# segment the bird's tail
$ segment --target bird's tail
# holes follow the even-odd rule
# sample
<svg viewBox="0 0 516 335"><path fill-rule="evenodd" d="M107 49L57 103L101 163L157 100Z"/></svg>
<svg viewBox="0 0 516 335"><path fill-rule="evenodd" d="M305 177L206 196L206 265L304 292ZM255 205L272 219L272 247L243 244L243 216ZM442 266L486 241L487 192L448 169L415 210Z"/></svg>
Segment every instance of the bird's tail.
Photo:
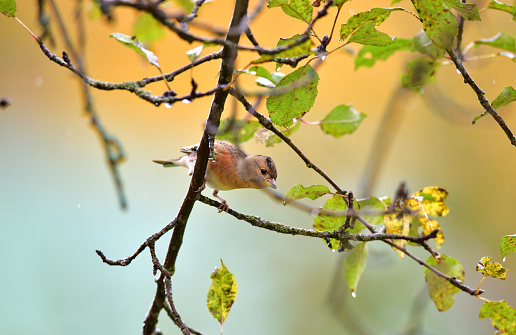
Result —
<svg viewBox="0 0 516 335"><path fill-rule="evenodd" d="M163 167L170 167L181 166L185 166L185 165L182 159L184 156L183 157L167 160L153 160L153 162L159 164L163 165Z"/></svg>

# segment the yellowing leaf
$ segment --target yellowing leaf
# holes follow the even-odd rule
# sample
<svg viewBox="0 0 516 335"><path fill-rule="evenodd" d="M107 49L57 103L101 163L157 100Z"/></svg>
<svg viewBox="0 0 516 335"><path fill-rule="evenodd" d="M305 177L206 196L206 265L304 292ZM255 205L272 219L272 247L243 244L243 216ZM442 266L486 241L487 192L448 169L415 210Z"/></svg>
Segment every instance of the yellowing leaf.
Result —
<svg viewBox="0 0 516 335"><path fill-rule="evenodd" d="M486 256L481 258L476 267L476 271L481 273L485 276L492 277L497 279L506 280L506 274L507 270L500 264L496 262L491 262L491 257Z"/></svg>
<svg viewBox="0 0 516 335"><path fill-rule="evenodd" d="M445 189L435 186L426 187L412 195L413 198L422 197L421 205L427 215L434 216L446 216L449 212L449 208L444 202L448 194L448 193ZM418 210L418 208L413 207L414 210Z"/></svg>
<svg viewBox="0 0 516 335"><path fill-rule="evenodd" d="M211 275L212 282L207 297L207 307L211 314L219 323L223 324L236 298L237 290L237 284L234 275L229 271L221 260L222 268L216 268Z"/></svg>
<svg viewBox="0 0 516 335"><path fill-rule="evenodd" d="M300 184L291 187L285 196L284 206L285 205L293 201L298 200L304 198L309 198L314 200L326 194L331 193L327 186L323 185L316 185L305 187Z"/></svg>
<svg viewBox="0 0 516 335"><path fill-rule="evenodd" d="M361 275L365 268L368 251L365 241L357 245L348 253L344 259L343 267L345 280L348 286L352 292L353 296L355 296L356 289Z"/></svg>
<svg viewBox="0 0 516 335"><path fill-rule="evenodd" d="M389 214L384 216L384 222L386 229L386 233L390 234L405 235L409 235L410 225L410 216L406 215L399 215L395 213ZM395 244L401 247L405 247L408 241L399 239L397 240L392 240ZM393 247L393 248L398 254L399 258L404 258L405 254L397 248Z"/></svg>
<svg viewBox="0 0 516 335"><path fill-rule="evenodd" d="M504 300L498 302L494 301L489 301L485 302L480 310L479 315L479 319L490 318L492 324L496 329L498 334L516 334L516 310L512 306L508 305L506 301Z"/></svg>
<svg viewBox="0 0 516 335"><path fill-rule="evenodd" d="M430 297L433 300L436 307L439 311L444 311L448 309L453 305L454 301L453 295L461 291L460 289L450 284L447 280L440 277L425 267L424 271ZM461 264L457 260L442 254L441 257L437 259L431 257L425 262L446 275L457 278L458 280L463 281L465 276L464 270Z"/></svg>
<svg viewBox="0 0 516 335"><path fill-rule="evenodd" d="M516 252L516 235L507 235L503 237L502 238L500 244L500 250L503 260L504 262L505 260L507 255L512 252Z"/></svg>

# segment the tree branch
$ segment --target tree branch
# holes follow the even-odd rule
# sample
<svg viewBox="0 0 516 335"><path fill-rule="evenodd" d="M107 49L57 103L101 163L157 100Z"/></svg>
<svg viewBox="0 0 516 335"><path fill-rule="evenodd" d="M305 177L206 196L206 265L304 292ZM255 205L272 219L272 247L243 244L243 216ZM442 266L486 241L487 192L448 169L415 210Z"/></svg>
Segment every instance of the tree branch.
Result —
<svg viewBox="0 0 516 335"><path fill-rule="evenodd" d="M453 50L449 49L447 52L452 60L456 67L462 75L465 83L469 85L477 95L478 100L486 112L490 113L505 133L509 139L512 145L516 146L516 138L501 116L494 109L485 96L485 92L479 87L466 70L463 65L459 58Z"/></svg>
<svg viewBox="0 0 516 335"><path fill-rule="evenodd" d="M304 161L308 168L312 168L313 169L332 185L339 194L346 194L346 192L342 189L322 170L310 161L310 159L286 136L273 125L270 119L257 112L251 104L247 100L242 93L235 89L236 88L230 87L230 94L240 101L245 108L251 115L255 116L262 126L271 131L278 136L293 149L300 158Z"/></svg>

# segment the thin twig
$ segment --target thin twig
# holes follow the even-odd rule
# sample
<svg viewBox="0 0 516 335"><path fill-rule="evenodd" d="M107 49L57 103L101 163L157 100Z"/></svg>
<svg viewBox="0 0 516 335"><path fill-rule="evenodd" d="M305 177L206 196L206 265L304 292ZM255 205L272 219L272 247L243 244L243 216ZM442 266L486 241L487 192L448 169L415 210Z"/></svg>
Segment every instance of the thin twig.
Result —
<svg viewBox="0 0 516 335"><path fill-rule="evenodd" d="M273 125L270 119L257 112L251 104L247 100L242 93L237 90L233 88L230 88L230 94L240 101L247 111L251 114L256 117L262 126L276 134L278 136L293 149L300 158L304 161L308 168L312 168L313 169L332 185L339 194L346 194L346 192L342 189L322 170L310 161L310 159L287 137Z"/></svg>
<svg viewBox="0 0 516 335"><path fill-rule="evenodd" d="M189 328L182 320L179 314L176 309L173 301L172 294L171 280L170 276L166 276L165 279L165 292L172 314L174 317L173 319L176 325L180 328L181 332L185 335L189 335L191 334Z"/></svg>
<svg viewBox="0 0 516 335"><path fill-rule="evenodd" d="M509 139L512 145L516 146L516 138L501 116L494 109L485 96L485 92L479 87L466 70L463 65L459 58L453 50L449 49L447 52L452 60L456 67L462 75L465 83L469 85L477 95L478 100L486 112L490 113L491 115L499 125L505 133Z"/></svg>

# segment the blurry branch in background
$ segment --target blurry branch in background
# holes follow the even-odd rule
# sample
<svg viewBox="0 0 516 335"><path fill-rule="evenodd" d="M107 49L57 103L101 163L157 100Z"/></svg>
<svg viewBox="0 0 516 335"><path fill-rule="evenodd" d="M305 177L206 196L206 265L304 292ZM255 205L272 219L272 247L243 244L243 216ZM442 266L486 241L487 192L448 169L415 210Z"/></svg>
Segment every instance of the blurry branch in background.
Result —
<svg viewBox="0 0 516 335"><path fill-rule="evenodd" d="M114 181L120 206L123 210L127 208L127 201L119 168L120 164L125 160L125 154L122 145L118 139L107 131L102 123L96 110L90 90L86 81L82 80L81 85L84 104L84 108L90 119L90 123L100 139L112 177ZM78 42L78 47L74 46L68 30L65 25L57 5L54 0L46 0L50 6L53 15L58 24L60 33L71 56L77 64L77 73L80 73L82 78L86 77L85 56L85 31L82 16L82 1L77 1L76 15ZM44 18L43 11L43 0L41 0L39 5L40 11L40 20L43 24L44 35L39 40L40 46L43 46L43 38L48 37L53 45L54 43L52 36L49 32L47 22ZM64 62L71 67L71 60L63 55Z"/></svg>

